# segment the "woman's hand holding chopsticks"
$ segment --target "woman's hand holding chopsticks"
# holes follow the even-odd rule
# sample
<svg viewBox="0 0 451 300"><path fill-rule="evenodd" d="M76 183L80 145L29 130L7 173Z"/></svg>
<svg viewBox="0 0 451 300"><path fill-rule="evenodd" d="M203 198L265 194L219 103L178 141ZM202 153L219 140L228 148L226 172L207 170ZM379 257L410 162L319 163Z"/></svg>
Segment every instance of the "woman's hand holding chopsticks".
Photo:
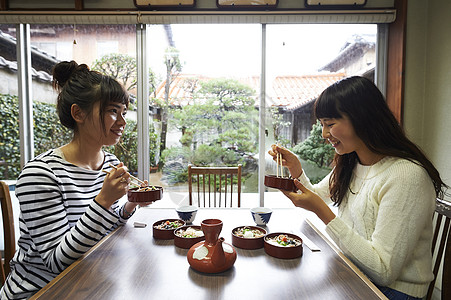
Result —
<svg viewBox="0 0 451 300"><path fill-rule="evenodd" d="M284 147L277 145L273 144L268 152L268 154L272 156L274 161L278 164L277 168L279 168L279 165L287 167L289 171L292 178L298 178L302 173L302 167L300 162L297 156L292 152ZM283 176L283 173L278 175Z"/></svg>
<svg viewBox="0 0 451 300"><path fill-rule="evenodd" d="M127 168L123 163L119 163L119 164L109 171L101 170L107 174L100 192L95 199L98 203L107 209L109 209L114 202L119 199L126 194L128 190L128 186L130 182L130 175Z"/></svg>

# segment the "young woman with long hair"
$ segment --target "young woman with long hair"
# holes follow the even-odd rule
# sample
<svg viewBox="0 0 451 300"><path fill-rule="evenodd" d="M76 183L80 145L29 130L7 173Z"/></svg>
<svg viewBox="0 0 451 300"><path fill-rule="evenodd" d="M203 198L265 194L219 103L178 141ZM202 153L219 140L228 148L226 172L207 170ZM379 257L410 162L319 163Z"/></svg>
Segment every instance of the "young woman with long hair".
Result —
<svg viewBox="0 0 451 300"><path fill-rule="evenodd" d="M429 284L433 278L431 249L433 226L432 221L436 197L443 197L448 186L441 179L438 171L420 149L408 139L388 107L379 89L369 80L363 77L354 76L338 81L322 92L315 103L315 113L322 126L322 135L334 148L336 152L331 173L316 185L311 184L295 154L283 147L273 145L269 153L275 160L278 153L282 154L282 164L287 167L297 186L298 192L282 191L295 205L314 212L326 225L326 231L347 257L353 261L382 291L389 299L419 299L426 295ZM328 204L338 205L337 216Z"/></svg>

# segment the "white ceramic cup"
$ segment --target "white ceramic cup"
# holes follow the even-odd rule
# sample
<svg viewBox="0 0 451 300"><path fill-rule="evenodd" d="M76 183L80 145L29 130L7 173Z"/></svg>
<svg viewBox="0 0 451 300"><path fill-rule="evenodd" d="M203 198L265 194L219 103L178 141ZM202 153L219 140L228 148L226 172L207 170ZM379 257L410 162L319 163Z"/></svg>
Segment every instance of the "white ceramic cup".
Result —
<svg viewBox="0 0 451 300"><path fill-rule="evenodd" d="M258 225L263 226L264 226L268 223L272 213L272 209L265 207L255 207L250 210L255 223Z"/></svg>
<svg viewBox="0 0 451 300"><path fill-rule="evenodd" d="M179 217L179 218L186 222L186 224L192 224L196 216L198 209L198 207L189 205L185 206L183 206L176 208L177 213Z"/></svg>

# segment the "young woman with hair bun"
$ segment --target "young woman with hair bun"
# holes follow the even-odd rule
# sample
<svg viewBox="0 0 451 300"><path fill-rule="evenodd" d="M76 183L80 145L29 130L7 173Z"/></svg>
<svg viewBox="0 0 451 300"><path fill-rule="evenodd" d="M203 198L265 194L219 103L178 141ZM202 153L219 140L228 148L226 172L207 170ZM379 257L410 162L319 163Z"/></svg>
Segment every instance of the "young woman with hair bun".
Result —
<svg viewBox="0 0 451 300"><path fill-rule="evenodd" d="M85 64L78 64L74 61L57 63L53 70L53 85L58 93L57 102L57 110L61 124L73 131L73 137L70 143L47 151L29 161L24 167L17 181L16 193L20 206L20 236L16 253L11 262L11 271L1 291L1 299L12 299L29 298L90 249L103 237L118 226L123 225L134 212L137 204L128 202L126 198L130 176L126 168L114 155L103 151L103 147L117 144L122 136L126 123L125 117L129 102L129 95L115 79L90 70Z"/></svg>

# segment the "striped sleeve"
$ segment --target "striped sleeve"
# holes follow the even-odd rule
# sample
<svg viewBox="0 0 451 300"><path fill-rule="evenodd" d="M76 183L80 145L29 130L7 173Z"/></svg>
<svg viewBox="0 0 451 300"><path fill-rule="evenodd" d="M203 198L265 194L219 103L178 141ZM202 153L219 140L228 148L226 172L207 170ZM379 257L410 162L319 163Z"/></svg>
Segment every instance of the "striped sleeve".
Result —
<svg viewBox="0 0 451 300"><path fill-rule="evenodd" d="M119 220L119 216L101 206L93 200L89 201L87 208L82 205L82 210L86 210L79 216L75 216L76 221L74 226L71 226L72 213L79 208L66 199L71 198L71 189L77 189L76 185L72 186L65 186L49 167L48 164L39 161L35 161L25 167L17 183L16 192L20 205L23 221L34 246L39 253L45 265L51 272L59 273L76 260L93 246L108 232L112 229ZM79 191L75 195L94 199L102 187L101 183L90 189L84 187L84 194Z"/></svg>

